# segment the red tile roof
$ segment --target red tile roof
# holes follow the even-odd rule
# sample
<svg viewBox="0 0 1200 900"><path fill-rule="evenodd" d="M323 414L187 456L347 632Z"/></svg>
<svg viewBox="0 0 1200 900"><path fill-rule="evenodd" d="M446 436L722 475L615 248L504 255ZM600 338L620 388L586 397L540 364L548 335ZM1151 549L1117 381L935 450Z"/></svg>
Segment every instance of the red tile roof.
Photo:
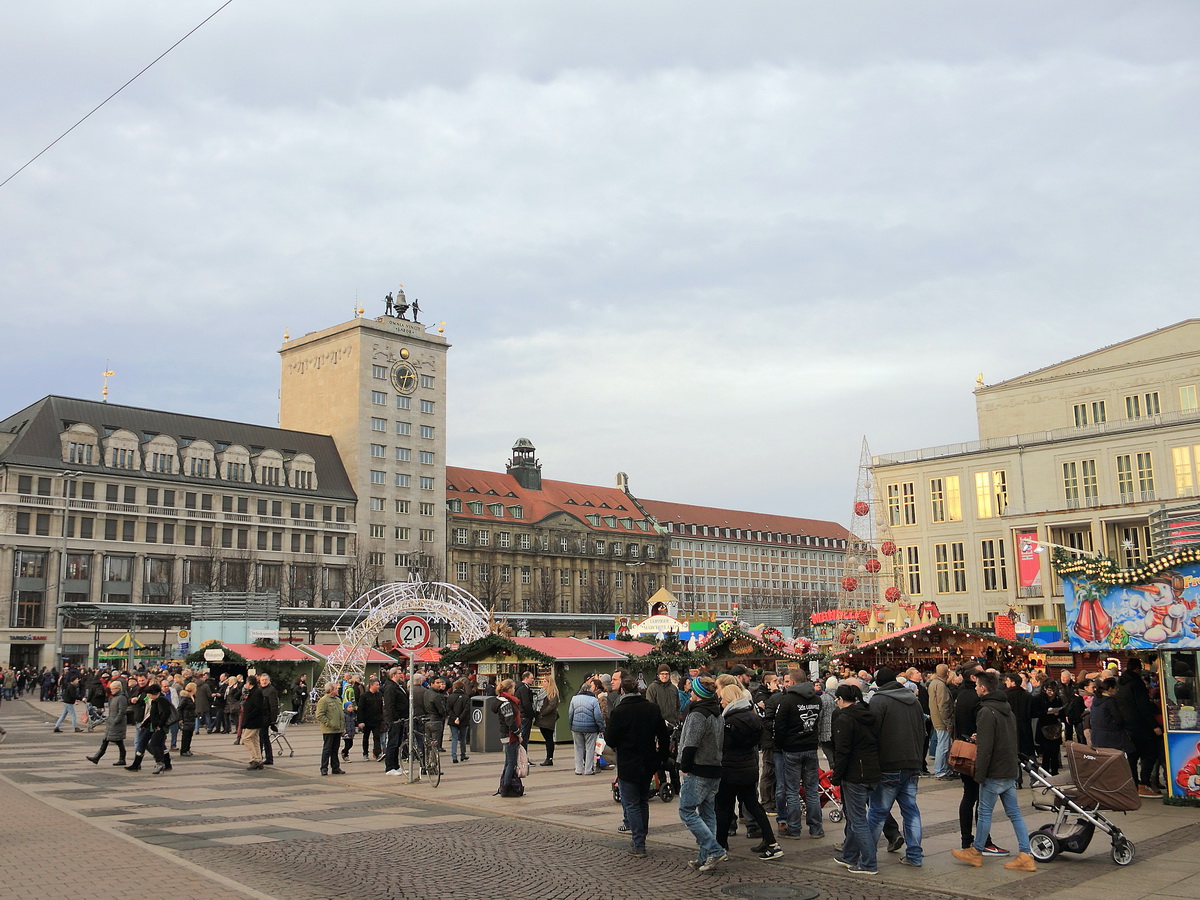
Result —
<svg viewBox="0 0 1200 900"><path fill-rule="evenodd" d="M457 467L447 467L447 497L463 501L463 510L453 514L457 518L497 521L497 517L486 510L487 504L502 503L505 507L522 506L522 521L533 523L540 522L555 514L566 513L586 524L588 515L600 515L599 524L589 526L596 530L631 535L656 536L652 527L644 531L635 524L644 517L631 498L619 489L543 479L541 492L524 489L511 475ZM485 503L484 513L476 515L465 505L473 500ZM626 527L619 521L623 518L634 520L633 527ZM604 521L604 517L616 517L616 524L610 526ZM504 518L510 518L507 508Z"/></svg>
<svg viewBox="0 0 1200 900"><path fill-rule="evenodd" d="M672 523L744 530L742 540L752 540L745 535L745 531L778 533L845 540L849 537L847 530L840 524L828 521L699 506L656 500L638 499L641 506L661 523ZM718 537L710 531L710 537Z"/></svg>
<svg viewBox="0 0 1200 900"><path fill-rule="evenodd" d="M242 656L248 661L255 661L270 660L288 662L314 662L312 657L291 644L284 644L273 650L259 647L253 644L239 644L229 643L223 645L228 649Z"/></svg>
<svg viewBox="0 0 1200 900"><path fill-rule="evenodd" d="M611 661L618 662L625 658L626 651L599 646L599 642L568 637L560 638L531 637L527 638L515 637L514 642L545 654L559 661Z"/></svg>
<svg viewBox="0 0 1200 900"><path fill-rule="evenodd" d="M615 651L624 656L632 655L645 656L655 649L654 645L641 641L621 641L613 639L587 639L589 643Z"/></svg>

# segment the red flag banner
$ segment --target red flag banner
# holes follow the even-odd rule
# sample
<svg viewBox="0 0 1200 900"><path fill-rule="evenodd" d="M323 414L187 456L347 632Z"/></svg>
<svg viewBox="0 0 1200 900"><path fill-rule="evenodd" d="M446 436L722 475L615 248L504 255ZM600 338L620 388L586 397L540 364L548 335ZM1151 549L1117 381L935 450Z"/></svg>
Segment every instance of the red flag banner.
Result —
<svg viewBox="0 0 1200 900"><path fill-rule="evenodd" d="M1036 551L1039 545L1036 531L1019 533L1017 537L1018 549L1018 565L1019 583L1021 587L1041 587L1041 573L1040 556Z"/></svg>

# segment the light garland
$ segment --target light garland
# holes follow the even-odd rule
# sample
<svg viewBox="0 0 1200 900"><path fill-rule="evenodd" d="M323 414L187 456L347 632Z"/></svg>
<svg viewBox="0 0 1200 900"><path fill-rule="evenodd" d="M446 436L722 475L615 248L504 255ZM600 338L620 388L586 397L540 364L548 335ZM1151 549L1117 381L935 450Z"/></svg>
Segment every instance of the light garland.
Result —
<svg viewBox="0 0 1200 900"><path fill-rule="evenodd" d="M1083 575L1089 582L1111 587L1143 584L1168 570L1184 564L1200 563L1200 545L1192 545L1155 558L1129 569L1122 569L1114 559L1108 556L1095 559L1079 559L1071 557L1067 552L1059 548L1053 549L1052 568L1062 577Z"/></svg>

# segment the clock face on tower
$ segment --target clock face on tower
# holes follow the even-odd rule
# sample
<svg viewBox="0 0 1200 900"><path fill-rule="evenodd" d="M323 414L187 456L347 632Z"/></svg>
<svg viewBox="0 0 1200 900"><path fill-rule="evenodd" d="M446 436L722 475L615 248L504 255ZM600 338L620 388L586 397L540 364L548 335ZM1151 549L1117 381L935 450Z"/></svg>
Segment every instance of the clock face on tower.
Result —
<svg viewBox="0 0 1200 900"><path fill-rule="evenodd" d="M396 391L403 395L411 395L416 389L419 380L415 369L408 361L399 361L394 364L391 370L391 381Z"/></svg>

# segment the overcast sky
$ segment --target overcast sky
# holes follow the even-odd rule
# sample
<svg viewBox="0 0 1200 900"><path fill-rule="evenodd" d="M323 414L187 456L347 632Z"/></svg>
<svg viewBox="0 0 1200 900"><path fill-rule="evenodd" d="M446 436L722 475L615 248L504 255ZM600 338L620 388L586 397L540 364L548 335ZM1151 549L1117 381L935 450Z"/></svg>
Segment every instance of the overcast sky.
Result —
<svg viewBox="0 0 1200 900"><path fill-rule="evenodd" d="M0 375L4 416L49 393L99 399L105 360L112 360L111 402L275 425L281 339L350 319L359 299L373 316L399 282L451 341L449 462L500 471L516 437L535 442L546 477L608 485L622 469L639 496L849 522L863 436L877 453L975 438L974 376L995 382L1195 315L1200 236L1198 168L1200 4L1180 2L613 2L524 2L237 0L0 191L0 292L5 316ZM48 0L8 5L0 35L0 180L218 7L222 0Z"/></svg>

